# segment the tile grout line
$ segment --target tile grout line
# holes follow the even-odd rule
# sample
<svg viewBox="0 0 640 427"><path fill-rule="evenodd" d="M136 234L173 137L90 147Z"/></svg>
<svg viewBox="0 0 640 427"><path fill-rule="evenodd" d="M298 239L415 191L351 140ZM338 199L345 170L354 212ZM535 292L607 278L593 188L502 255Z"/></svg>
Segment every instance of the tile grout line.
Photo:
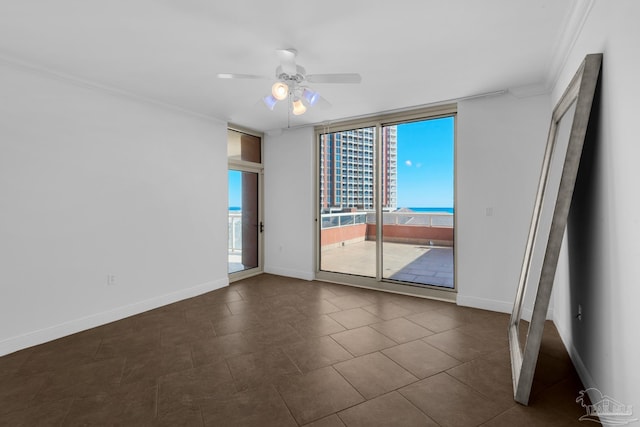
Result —
<svg viewBox="0 0 640 427"><path fill-rule="evenodd" d="M342 422L342 420L337 413L350 409L364 403L370 401L364 396L360 392L347 378L343 376L341 372L334 367L333 365L329 365L333 370L335 372L349 384L353 389L359 395L363 398L363 401L344 408L336 412L331 413L339 417ZM310 421L310 423L329 416L332 414L328 414L316 420ZM340 363L342 362L337 362ZM322 369L324 368L319 368Z"/></svg>
<svg viewBox="0 0 640 427"><path fill-rule="evenodd" d="M338 342L334 339L332 335L325 335L328 337L340 347L344 349L344 350L353 357L351 359L359 357L352 353ZM346 331L342 331L340 332L344 332ZM332 366L334 365L329 365ZM349 360L351 360L350 358Z"/></svg>
<svg viewBox="0 0 640 427"><path fill-rule="evenodd" d="M275 385L271 384L271 386L278 394L281 400L284 404L287 409L287 410L291 417L294 421L299 427L302 426L295 417L292 412L291 409L282 395L282 394L279 389L280 388Z"/></svg>
<svg viewBox="0 0 640 427"><path fill-rule="evenodd" d="M411 400L407 399L399 390L402 388L395 390L402 398L412 406L422 413L435 423L437 426L442 427L442 425L435 420L428 414L420 408L414 404ZM410 385L404 386L407 387L412 384L408 384ZM411 383L414 384L416 383Z"/></svg>

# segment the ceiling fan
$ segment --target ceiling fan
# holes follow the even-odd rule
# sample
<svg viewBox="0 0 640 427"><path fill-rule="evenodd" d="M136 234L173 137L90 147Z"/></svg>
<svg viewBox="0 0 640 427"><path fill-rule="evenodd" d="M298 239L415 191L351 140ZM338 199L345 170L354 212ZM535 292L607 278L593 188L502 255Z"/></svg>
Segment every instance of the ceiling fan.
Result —
<svg viewBox="0 0 640 427"><path fill-rule="evenodd" d="M306 83L341 83L361 83L361 76L356 73L326 74L306 74L305 68L297 64L295 60L298 52L294 49L280 49L275 51L281 64L276 68L275 76L277 80L272 87L271 93L262 99L264 103L269 109L273 110L278 101L282 101L288 98L291 106L291 112L295 115L301 115L311 106L315 105L321 97L319 93L310 88ZM269 78L264 76L245 74L219 73L216 77L224 79L258 79Z"/></svg>

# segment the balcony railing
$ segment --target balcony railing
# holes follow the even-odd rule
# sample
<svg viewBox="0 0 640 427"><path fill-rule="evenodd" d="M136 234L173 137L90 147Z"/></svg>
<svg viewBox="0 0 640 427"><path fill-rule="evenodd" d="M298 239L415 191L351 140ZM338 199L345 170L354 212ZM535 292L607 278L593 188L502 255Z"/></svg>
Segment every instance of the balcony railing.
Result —
<svg viewBox="0 0 640 427"><path fill-rule="evenodd" d="M454 227L453 215L445 213L419 212L383 212L383 223L386 225L411 225L427 227ZM376 220L374 212L354 212L352 213L340 213L322 214L322 229L357 224L375 224Z"/></svg>
<svg viewBox="0 0 640 427"><path fill-rule="evenodd" d="M454 227L453 216L454 215L445 213L417 212L385 212L383 215L383 223L386 225L410 225L432 227ZM372 220L375 221L375 216Z"/></svg>
<svg viewBox="0 0 640 427"><path fill-rule="evenodd" d="M328 228L345 226L358 224L362 224L366 223L367 215L368 214L360 212L361 213L340 213L324 214L321 216L322 220L322 229Z"/></svg>
<svg viewBox="0 0 640 427"><path fill-rule="evenodd" d="M230 253L240 253L242 250L242 216L241 212L228 212L228 234L229 238L228 245L228 249Z"/></svg>

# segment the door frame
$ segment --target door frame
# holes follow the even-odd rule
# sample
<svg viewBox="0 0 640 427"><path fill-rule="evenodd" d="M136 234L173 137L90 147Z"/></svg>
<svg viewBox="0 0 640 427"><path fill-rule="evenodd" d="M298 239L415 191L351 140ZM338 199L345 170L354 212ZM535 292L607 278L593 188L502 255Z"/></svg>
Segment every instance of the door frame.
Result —
<svg viewBox="0 0 640 427"><path fill-rule="evenodd" d="M258 163L239 160L234 160L228 159L227 173L232 170L243 172L256 173L258 178L258 221L259 225L258 236L258 266L254 268L239 271L232 273L228 273L229 282L231 283L239 280L257 275L262 274L264 270L264 233L261 229L264 223L264 189L263 185L264 171L263 163ZM254 136L260 138L261 142L261 162L263 158L263 134L240 126L228 124L228 130L234 131ZM227 180L227 191L229 185ZM227 209L228 207L228 199L227 201ZM227 235L227 243L229 237Z"/></svg>

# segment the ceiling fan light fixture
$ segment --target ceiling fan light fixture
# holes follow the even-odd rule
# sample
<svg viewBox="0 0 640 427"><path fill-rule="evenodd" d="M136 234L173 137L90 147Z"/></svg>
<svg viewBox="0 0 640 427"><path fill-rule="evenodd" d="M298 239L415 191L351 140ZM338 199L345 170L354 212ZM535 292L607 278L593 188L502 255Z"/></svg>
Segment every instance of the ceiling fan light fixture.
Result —
<svg viewBox="0 0 640 427"><path fill-rule="evenodd" d="M221 79L273 79L271 94L262 97L262 101L269 110L273 111L278 101L286 101L288 114L299 115L304 114L309 108L314 106L318 103L328 104L326 100L311 88L307 87L307 84L334 83L361 83L361 77L358 73L326 74L313 74L307 75L305 68L296 63L297 50L293 49L277 49L276 53L280 63L276 68L276 73L271 78L259 75L231 73L218 73L217 77Z"/></svg>
<svg viewBox="0 0 640 427"><path fill-rule="evenodd" d="M272 86L272 96L277 100L285 100L288 95L289 89L288 85L283 82L277 82Z"/></svg>
<svg viewBox="0 0 640 427"><path fill-rule="evenodd" d="M320 97L318 93L308 88L304 88L302 96L310 106L312 106L316 104L319 98Z"/></svg>
<svg viewBox="0 0 640 427"><path fill-rule="evenodd" d="M306 110L307 109L306 107L301 100L300 98L293 100L292 107L292 113L295 115L299 115L303 114Z"/></svg>
<svg viewBox="0 0 640 427"><path fill-rule="evenodd" d="M263 101L267 107L268 108L273 111L273 110L275 106L278 101L272 94L268 95L263 98Z"/></svg>

